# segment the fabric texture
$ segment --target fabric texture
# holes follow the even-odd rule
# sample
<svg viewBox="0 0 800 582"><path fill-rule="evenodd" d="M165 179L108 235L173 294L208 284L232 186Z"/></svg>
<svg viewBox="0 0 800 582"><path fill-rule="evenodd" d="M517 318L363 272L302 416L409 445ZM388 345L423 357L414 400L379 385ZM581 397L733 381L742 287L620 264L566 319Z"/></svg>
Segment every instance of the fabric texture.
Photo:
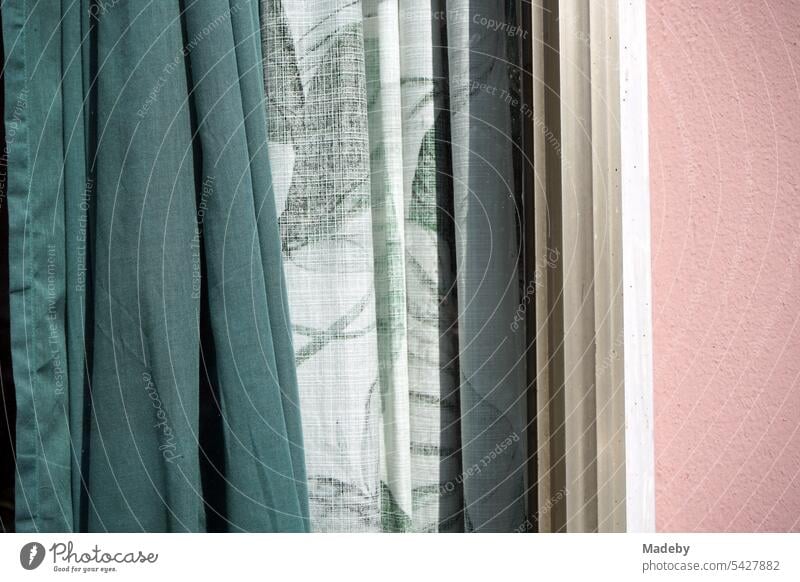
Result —
<svg viewBox="0 0 800 582"><path fill-rule="evenodd" d="M265 82L269 105L269 139L295 339L313 529L321 531L515 531L526 522L524 470L526 458L524 335L511 327L520 299L518 136L513 119L519 106L516 37L485 22L515 22L514 3L424 0L406 3L393 0L261 0Z"/></svg>
<svg viewBox="0 0 800 582"><path fill-rule="evenodd" d="M10 325L16 400L16 526L19 531L296 531L481 532L526 530L527 395L524 332L516 326L522 298L520 84L517 3L500 0L171 0L148 3L65 0L56 9L28 3L2 4L8 170Z"/></svg>
<svg viewBox="0 0 800 582"><path fill-rule="evenodd" d="M7 180L8 175L5 125L4 120L0 124L0 144L2 148L0 155L0 532L14 532L14 487L15 461L14 457L15 439L15 395L11 357L10 340L10 333L8 253L9 238L8 225ZM5 92L5 71L0 69L0 111L4 110ZM0 10L0 50L2 50L2 14Z"/></svg>
<svg viewBox="0 0 800 582"><path fill-rule="evenodd" d="M119 3L66 0L58 10L35 3L2 4L6 69L5 125L16 129L8 135L11 333L17 408L17 530L27 531L306 531L309 525L305 469L292 341L268 155L258 3L250 1Z"/></svg>

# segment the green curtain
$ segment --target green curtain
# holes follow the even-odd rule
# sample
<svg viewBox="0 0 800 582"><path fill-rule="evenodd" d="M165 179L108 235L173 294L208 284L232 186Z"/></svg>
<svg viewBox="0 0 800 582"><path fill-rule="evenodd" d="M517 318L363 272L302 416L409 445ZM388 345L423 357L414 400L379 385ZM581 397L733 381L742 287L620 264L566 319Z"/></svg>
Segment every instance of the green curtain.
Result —
<svg viewBox="0 0 800 582"><path fill-rule="evenodd" d="M168 0L153 2L66 0L59 5L5 1L1 7L5 56L5 121L8 156L9 254L12 353L18 410L16 524L19 531L306 531L310 525L293 347L268 151L258 2L242 0Z"/></svg>
<svg viewBox="0 0 800 582"><path fill-rule="evenodd" d="M526 399L525 332L513 324L521 302L519 45L517 2L502 0L261 0L271 160L275 169L276 196L295 336L313 529L323 531L520 531L525 528Z"/></svg>
<svg viewBox="0 0 800 582"><path fill-rule="evenodd" d="M7 163L5 123L0 123L0 206L0 532L14 532L14 466L15 420L16 413L10 343L8 268L8 209L6 192L7 186ZM0 69L0 111L4 110L4 97L5 71ZM0 11L0 50L2 50L2 11Z"/></svg>

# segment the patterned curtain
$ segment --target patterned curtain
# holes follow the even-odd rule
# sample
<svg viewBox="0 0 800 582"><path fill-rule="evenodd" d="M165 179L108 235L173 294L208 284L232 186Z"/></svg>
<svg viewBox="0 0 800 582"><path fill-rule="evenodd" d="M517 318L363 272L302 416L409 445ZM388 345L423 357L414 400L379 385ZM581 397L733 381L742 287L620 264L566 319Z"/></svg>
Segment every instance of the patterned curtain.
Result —
<svg viewBox="0 0 800 582"><path fill-rule="evenodd" d="M649 261L645 156L646 100L625 67L642 67L644 13L640 4L612 0L386 0L63 0L54 7L42 2L3 2L0 8L4 150L0 165L0 434L0 529L24 532L139 531L503 532L652 530L653 484ZM623 149L622 119L643 129ZM638 14L635 28L619 25L625 14Z"/></svg>
<svg viewBox="0 0 800 582"><path fill-rule="evenodd" d="M294 338L305 441L312 529L319 531L519 531L526 529L526 415L525 332L518 313L521 300L521 185L518 3L501 0L260 0L269 143Z"/></svg>

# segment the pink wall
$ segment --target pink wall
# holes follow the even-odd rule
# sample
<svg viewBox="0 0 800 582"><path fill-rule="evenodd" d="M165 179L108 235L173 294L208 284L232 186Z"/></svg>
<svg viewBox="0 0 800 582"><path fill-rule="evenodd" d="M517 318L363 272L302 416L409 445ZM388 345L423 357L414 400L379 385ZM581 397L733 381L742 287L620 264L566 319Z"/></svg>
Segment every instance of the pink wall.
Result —
<svg viewBox="0 0 800 582"><path fill-rule="evenodd" d="M800 149L800 2L789 0L648 0L648 16L654 312L657 526L660 531L800 531Z"/></svg>

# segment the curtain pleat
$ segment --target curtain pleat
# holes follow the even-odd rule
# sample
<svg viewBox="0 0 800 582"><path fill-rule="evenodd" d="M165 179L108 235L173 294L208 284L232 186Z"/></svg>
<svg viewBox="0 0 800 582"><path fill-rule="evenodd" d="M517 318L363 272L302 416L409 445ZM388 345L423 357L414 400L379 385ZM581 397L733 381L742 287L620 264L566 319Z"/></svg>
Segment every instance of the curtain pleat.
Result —
<svg viewBox="0 0 800 582"><path fill-rule="evenodd" d="M622 252L622 229L618 219L622 213L620 185L621 152L619 142L619 117L614 108L620 100L619 67L616 51L619 43L617 6L612 2L590 3L589 27L590 49L593 54L610 55L606 59L593 58L591 63L592 95L592 140L606 147L592 147L593 233L593 254L596 264L593 274L595 281L594 288L596 360L597 476L598 530L610 532L627 531L626 507L622 500L626 499L625 440L625 400L623 359Z"/></svg>
<svg viewBox="0 0 800 582"><path fill-rule="evenodd" d="M626 527L625 412L621 215L620 92L618 21L619 3L614 1L546 0L541 7L533 7L533 113L532 125L535 186L533 193L535 256L527 271L536 288L535 328L528 328L529 340L536 348L538 494L537 527L542 532L624 531Z"/></svg>
<svg viewBox="0 0 800 582"><path fill-rule="evenodd" d="M14 494L15 472L15 399L10 342L9 281L8 264L9 234L7 192L8 175L5 119L0 121L0 187L0 532L14 532L14 512L15 498ZM0 111L4 111L5 93L5 68L0 71ZM0 11L0 50L4 50L2 39L2 11Z"/></svg>
<svg viewBox="0 0 800 582"><path fill-rule="evenodd" d="M3 5L6 95L5 110L6 126L15 129L7 135L8 163L13 169L8 182L9 226L9 274L12 353L17 405L17 471L16 531L71 531L73 526L71 483L72 459L69 426L69 388L67 384L64 313L66 297L64 246L64 185L60 176L64 156L61 77L62 47L59 23L62 15L60 10L40 11L30 14L24 4Z"/></svg>
<svg viewBox="0 0 800 582"><path fill-rule="evenodd" d="M597 527L596 502L597 471L596 466L596 434L595 429L596 402L595 387L594 302L593 285L582 284L593 281L594 258L593 247L591 105L590 53L588 44L580 40L589 36L589 0L571 3L559 18L560 57L566 66L561 66L561 151L563 164L575 170L562 173L562 203L563 259L566 263L563 279L564 357L567 367L564 384L566 471L566 479L570 494L567 505L567 527L583 532Z"/></svg>
<svg viewBox="0 0 800 582"><path fill-rule="evenodd" d="M491 31L480 19L509 23L506 1L476 4L467 0L447 2L448 42L453 157L454 200L459 306L461 425L464 471L465 518L467 531L513 531L525 522L524 484L526 387L523 333L515 333L511 326L520 303L520 270L521 250L518 233L521 216L513 160L520 145L512 123L512 106L519 108L518 87L511 87L510 74L515 62L509 44L514 40L504 31ZM482 471L486 459L492 459L491 470ZM504 451L493 459L493 452L500 446Z"/></svg>
<svg viewBox="0 0 800 582"><path fill-rule="evenodd" d="M404 206L405 210L407 315L409 335L409 387L412 477L414 498L413 529L417 531L464 531L460 420L456 266L448 68L447 59L447 31L443 0L428 2L419 2L403 10L400 20Z"/></svg>
<svg viewBox="0 0 800 582"><path fill-rule="evenodd" d="M362 4L369 142L373 248L377 338L381 397L381 463L382 528L386 531L405 531L410 529L413 512L412 491L411 440L409 421L409 387L408 332L406 318L407 297L405 256L407 251L404 228L403 149L400 44L400 14L396 3L376 0L365 0Z"/></svg>
<svg viewBox="0 0 800 582"><path fill-rule="evenodd" d="M298 485L305 487L301 433L297 420L297 394L293 363L285 357L292 354L284 298L274 203L270 195L270 173L267 161L265 110L257 88L263 86L258 18L247 5L230 6L227 0L189 4L184 12L187 39L201 38L212 22L217 25L189 54L201 164L200 202L204 260L207 269L209 301L214 351L203 355L214 360L225 444L227 519L230 529L249 531L289 531L304 527L297 517L304 515L307 501L298 494ZM224 53L217 46L229 47Z"/></svg>
<svg viewBox="0 0 800 582"><path fill-rule="evenodd" d="M192 241L196 226L195 188L189 137L192 132L179 4L167 2L142 6L125 3L102 15L96 23L98 72L95 80L97 93L96 154L92 162L96 182L93 281L94 312L92 370L89 389L91 412L88 488L90 503L88 523L89 531L196 531L202 529L203 511L197 446L199 362L197 316L200 301L192 295ZM149 99L155 72L163 79L156 99ZM148 107L140 116L136 108Z"/></svg>

